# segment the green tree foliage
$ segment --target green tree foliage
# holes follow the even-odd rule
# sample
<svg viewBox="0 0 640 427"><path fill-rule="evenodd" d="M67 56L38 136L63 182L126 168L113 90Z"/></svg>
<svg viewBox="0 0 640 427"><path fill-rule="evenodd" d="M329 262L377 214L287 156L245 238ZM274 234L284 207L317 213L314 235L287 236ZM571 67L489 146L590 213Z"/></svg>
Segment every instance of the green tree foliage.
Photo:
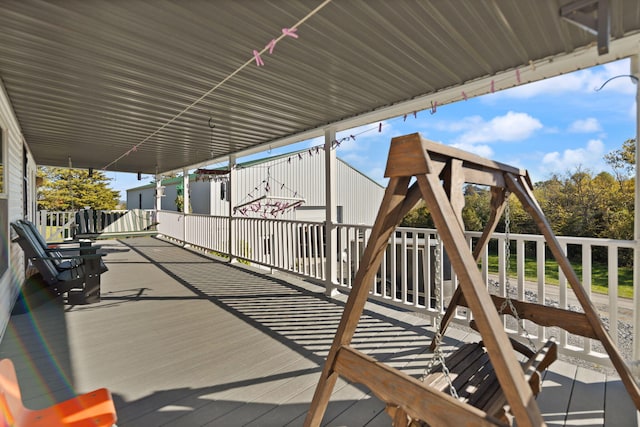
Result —
<svg viewBox="0 0 640 427"><path fill-rule="evenodd" d="M613 151L605 155L604 159L612 168L619 182L621 182L631 177L635 170L635 139L627 139L623 144L621 148Z"/></svg>
<svg viewBox="0 0 640 427"><path fill-rule="evenodd" d="M630 176L635 166L635 140L631 139L624 142L622 148L606 155L605 160L613 167L615 176L607 172L596 174L581 168L561 174L555 174L545 181L534 184L534 193L555 233L559 235L583 237L610 238L628 240L633 239L634 181ZM465 203L463 218L466 230L473 231L482 230L489 218L490 210L490 190L486 187L467 185L464 189ZM539 234L537 226L513 194L510 198L511 232L521 234ZM413 227L434 227L425 203L421 202L406 216L401 225ZM504 217L497 227L498 232L504 230Z"/></svg>
<svg viewBox="0 0 640 427"><path fill-rule="evenodd" d="M427 209L424 201L420 201L403 219L399 225L403 227L426 228L434 228L434 224L430 214Z"/></svg>
<svg viewBox="0 0 640 427"><path fill-rule="evenodd" d="M552 175L549 179L535 184L533 191L555 234L567 236L605 238L623 240L632 240L634 231L635 139L627 139L620 148L604 156L604 160L610 165L614 173L603 172L596 174L582 168ZM490 189L467 184L464 188L465 204L462 214L466 230L473 231L482 230L488 221L490 213ZM513 194L509 200L510 211L510 232L514 234L540 234L537 226ZM433 228L433 222L424 202L420 202L402 221L401 226ZM593 260L603 262L607 259L606 248L595 247L592 252ZM619 252L619 261L621 265L632 265L632 251L625 250ZM574 244L567 248L570 259L580 259L582 250ZM498 232L504 231L504 215L497 227Z"/></svg>
<svg viewBox="0 0 640 427"><path fill-rule="evenodd" d="M108 186L110 179L100 172L95 170L90 177L87 170L79 169L40 167L37 175L43 179L43 183L38 189L38 209L54 211L65 211L83 208L87 206L92 208L105 210L114 209L118 203L119 193Z"/></svg>

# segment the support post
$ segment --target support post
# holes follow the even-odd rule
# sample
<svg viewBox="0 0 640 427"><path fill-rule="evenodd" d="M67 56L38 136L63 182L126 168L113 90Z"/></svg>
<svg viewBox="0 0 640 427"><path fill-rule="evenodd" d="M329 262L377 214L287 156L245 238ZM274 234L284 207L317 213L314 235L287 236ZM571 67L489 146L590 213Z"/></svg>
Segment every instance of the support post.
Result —
<svg viewBox="0 0 640 427"><path fill-rule="evenodd" d="M336 173L337 159L335 150L331 149L336 138L336 132L334 127L325 129L325 140L324 144L325 162L325 224L326 238L325 242L326 246L325 263L325 295L330 296L335 296L338 292L337 287L338 283L337 278L337 264L338 260L337 251L337 213L336 198L337 182Z"/></svg>
<svg viewBox="0 0 640 427"><path fill-rule="evenodd" d="M156 173L155 178L156 189L155 198L155 205L156 215L162 208L162 204L161 204L163 192L162 183L162 177L160 174Z"/></svg>
<svg viewBox="0 0 640 427"><path fill-rule="evenodd" d="M226 190L228 201L228 236L227 236L229 260L230 264L237 261L234 255L237 247L235 230L233 218L233 208L236 203L235 189L234 189L236 177L236 171L235 167L236 163L236 156L232 154L229 157L228 165L229 171L228 180Z"/></svg>
<svg viewBox="0 0 640 427"><path fill-rule="evenodd" d="M633 272L634 294L633 300L634 304L633 317L633 341L632 356L634 360L640 359L640 259L640 83L636 81L636 123L635 154L635 166L634 215L634 253ZM631 74L640 80L640 54L631 56Z"/></svg>
<svg viewBox="0 0 640 427"><path fill-rule="evenodd" d="M189 212L189 202L190 198L189 193L189 171L186 167L183 170L183 204L182 208L183 218L183 245L185 246L189 244L187 240L187 215Z"/></svg>

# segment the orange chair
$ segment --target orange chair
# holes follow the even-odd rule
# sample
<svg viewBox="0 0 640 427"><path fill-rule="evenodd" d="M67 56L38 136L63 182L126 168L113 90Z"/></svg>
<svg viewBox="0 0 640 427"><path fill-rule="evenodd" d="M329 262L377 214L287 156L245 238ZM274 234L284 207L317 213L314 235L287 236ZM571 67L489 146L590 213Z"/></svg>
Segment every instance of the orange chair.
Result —
<svg viewBox="0 0 640 427"><path fill-rule="evenodd" d="M110 392L104 388L93 391L40 410L31 410L24 407L14 365L10 359L1 359L0 364L0 409L1 413L0 425L14 427L91 427L102 426L107 427L115 425L117 418L114 404Z"/></svg>

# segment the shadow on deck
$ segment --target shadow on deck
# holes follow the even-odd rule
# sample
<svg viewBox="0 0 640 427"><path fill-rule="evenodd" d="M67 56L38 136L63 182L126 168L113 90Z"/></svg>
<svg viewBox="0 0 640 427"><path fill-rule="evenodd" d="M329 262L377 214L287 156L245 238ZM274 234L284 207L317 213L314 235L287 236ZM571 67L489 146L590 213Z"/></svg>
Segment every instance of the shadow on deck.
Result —
<svg viewBox="0 0 640 427"><path fill-rule="evenodd" d="M113 393L121 426L200 425L235 426L243 425L266 426L301 425L303 421L341 315L345 298L329 299L322 295L323 288L284 274L268 275L257 270L220 262L155 238L139 238L103 242L109 271L103 275L101 303L84 306L67 306L61 300L46 301L37 293L30 311L14 314L0 346L0 356L14 359L27 405L36 408L100 387L108 387ZM620 382L603 374L558 361L545 377L545 387L538 402L549 425L636 425L636 413ZM418 377L428 362L427 346L432 335L427 321L409 313L369 303L354 339L355 348ZM373 426L391 424L381 402L368 394L368 389L338 381L325 417L326 425ZM446 341L446 347L455 346L467 333L453 328Z"/></svg>

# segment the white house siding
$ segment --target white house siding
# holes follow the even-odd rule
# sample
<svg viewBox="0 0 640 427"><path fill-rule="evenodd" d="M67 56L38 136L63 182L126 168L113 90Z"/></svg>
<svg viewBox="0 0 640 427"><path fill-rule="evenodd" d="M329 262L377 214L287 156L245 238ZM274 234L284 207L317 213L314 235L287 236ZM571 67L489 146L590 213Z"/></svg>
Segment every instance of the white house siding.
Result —
<svg viewBox="0 0 640 427"><path fill-rule="evenodd" d="M192 213L199 214L208 214L211 210L211 198L210 183L201 181L191 181L189 187L191 210Z"/></svg>
<svg viewBox="0 0 640 427"><path fill-rule="evenodd" d="M127 191L127 209L155 209L155 187L154 185L150 192L148 188L131 189Z"/></svg>
<svg viewBox="0 0 640 427"><path fill-rule="evenodd" d="M222 187L225 186L225 194L228 187L228 183L226 178L218 181L204 182L209 186L208 191L210 195L209 213L212 215L228 216L229 205L228 201L228 197L222 198Z"/></svg>
<svg viewBox="0 0 640 427"><path fill-rule="evenodd" d="M1 196L2 202L7 204L6 225L1 233L4 237L2 244L8 246L8 269L0 274L0 333L4 334L10 314L17 297L20 288L24 281L24 259L20 246L10 241L11 232L8 223L24 217L23 162L23 145L21 131L8 98L4 87L0 81L0 126L2 130L5 149L4 147L3 159L6 170L6 192ZM31 183L31 192L34 188L34 183ZM33 157L30 161L33 165Z"/></svg>
<svg viewBox="0 0 640 427"><path fill-rule="evenodd" d="M277 219L318 219L318 212L324 211L325 199L325 179L324 156L322 151L310 155L305 150L299 157L297 153L264 161L251 162L236 170L234 183L235 206L250 202L263 196L280 197L299 197L305 200L304 209L278 214ZM337 195L336 199L340 216L338 220L344 223L372 225L384 193L384 188L343 161L338 158L337 167ZM228 216L229 203L227 198L222 198L222 188L227 185L227 176L210 181L191 181L190 190L192 213ZM162 201L162 210L176 210L175 202L178 180L173 179L163 182L166 191ZM128 190L128 208L138 207L138 194L143 193L143 200L151 199L155 191L155 186L150 185ZM269 182L269 192L265 190Z"/></svg>
<svg viewBox="0 0 640 427"><path fill-rule="evenodd" d="M342 222L346 224L354 224L373 225L383 197L385 189L360 172L339 159L337 169L337 184L338 190L336 196L336 201L339 206L348 206L348 209L343 209L342 216L343 214Z"/></svg>
<svg viewBox="0 0 640 427"><path fill-rule="evenodd" d="M308 209L315 207L322 208L325 204L325 179L324 156L322 150L319 154L304 152L301 159L296 153L290 156L269 161L238 170L237 191L237 204L251 200L250 194L255 198L266 194L264 190L265 180L270 182L269 195L287 197L301 197L305 199L304 207ZM372 225L376 215L384 193L384 188L342 160L338 159L336 171L337 177L337 186L336 203L341 209L343 223ZM298 219L294 212L282 216L283 218Z"/></svg>

